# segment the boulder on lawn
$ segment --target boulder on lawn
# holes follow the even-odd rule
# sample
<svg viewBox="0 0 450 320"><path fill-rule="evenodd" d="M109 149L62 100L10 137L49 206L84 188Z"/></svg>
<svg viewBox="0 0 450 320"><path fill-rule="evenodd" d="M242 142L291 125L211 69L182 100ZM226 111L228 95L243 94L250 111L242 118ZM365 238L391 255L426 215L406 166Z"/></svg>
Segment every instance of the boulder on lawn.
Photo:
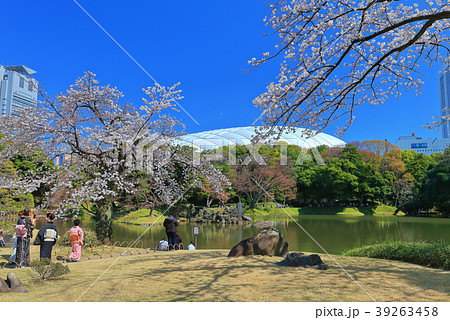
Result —
<svg viewBox="0 0 450 320"><path fill-rule="evenodd" d="M7 284L1 277L0 280L0 293L3 293L10 292L9 286Z"/></svg>
<svg viewBox="0 0 450 320"><path fill-rule="evenodd" d="M10 288L10 292L21 292L25 293L29 292L29 291L17 277L14 273L10 272L7 275L7 283L8 283Z"/></svg>
<svg viewBox="0 0 450 320"><path fill-rule="evenodd" d="M269 227L259 229L259 232L252 237L241 241L235 246L231 250L227 257L247 256L254 255L258 255L279 256L284 257L288 252L288 244L282 235L277 229Z"/></svg>
<svg viewBox="0 0 450 320"><path fill-rule="evenodd" d="M299 267L313 267L319 270L325 270L329 267L325 264L324 264L319 255L316 254L306 255L303 253L289 253L285 258L285 259L275 264L282 266Z"/></svg>

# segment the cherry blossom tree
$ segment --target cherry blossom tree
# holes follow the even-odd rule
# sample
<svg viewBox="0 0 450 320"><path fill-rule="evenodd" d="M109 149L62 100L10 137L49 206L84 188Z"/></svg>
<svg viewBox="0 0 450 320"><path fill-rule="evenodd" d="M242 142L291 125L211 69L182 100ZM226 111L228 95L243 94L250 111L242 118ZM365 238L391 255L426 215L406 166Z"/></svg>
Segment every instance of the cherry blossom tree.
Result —
<svg viewBox="0 0 450 320"><path fill-rule="evenodd" d="M281 58L281 66L277 81L269 84L266 91L253 101L262 110L263 124L275 130L274 125L293 126L300 126L322 130L336 120L345 118L345 125L338 130L343 132L353 122L355 108L363 103L382 104L389 96L400 96L404 90L414 88L420 92L421 81L418 67L420 63L430 64L436 61L445 59L449 54L450 4L448 0L419 0L415 1L399 0L278 0L269 6L271 12L265 21L280 38L280 44L276 45L274 53L266 52L260 59L254 58L248 63L257 66L276 58Z"/></svg>
<svg viewBox="0 0 450 320"><path fill-rule="evenodd" d="M23 138L40 145L46 152L54 157L64 156L64 161L52 178L54 183L52 193L63 193L61 206L75 208L82 207L96 217L97 223L97 235L101 241L111 238L112 228L111 215L115 208L115 200L120 197L137 192L136 187L142 180L144 174L153 194L164 204L169 205L182 199L187 190L195 186L201 187L201 178L207 179L212 188L219 190L226 178L206 160L197 156L194 162L192 148L179 145L175 141L185 127L167 111L175 110L175 102L182 98L178 89L178 84L168 88L158 85L144 89L146 97L139 109L129 104L121 105L118 100L124 96L119 90L108 85L100 86L93 73L87 72L80 78L64 93L60 94L53 100L43 95L45 101L36 113L0 120L7 123L5 127L18 143L26 144Z"/></svg>

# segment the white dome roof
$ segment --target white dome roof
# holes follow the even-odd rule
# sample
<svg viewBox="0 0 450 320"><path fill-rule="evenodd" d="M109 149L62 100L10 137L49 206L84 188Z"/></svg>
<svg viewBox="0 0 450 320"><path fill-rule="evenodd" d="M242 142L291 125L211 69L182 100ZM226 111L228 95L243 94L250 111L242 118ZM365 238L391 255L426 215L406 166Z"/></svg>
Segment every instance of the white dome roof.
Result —
<svg viewBox="0 0 450 320"><path fill-rule="evenodd" d="M255 135L255 129L262 127L250 126L246 127L238 127L205 131L197 133L189 134L179 137L179 144L190 146L202 150L207 150L214 149L225 146L244 145L250 145L252 139ZM278 142L286 142L287 144L294 145L307 149L324 145L331 147L342 146L346 144L344 141L330 135L324 133L320 133L313 135L316 131L307 130L303 128L295 128L294 131L284 133L277 139L273 139L270 144L275 144Z"/></svg>

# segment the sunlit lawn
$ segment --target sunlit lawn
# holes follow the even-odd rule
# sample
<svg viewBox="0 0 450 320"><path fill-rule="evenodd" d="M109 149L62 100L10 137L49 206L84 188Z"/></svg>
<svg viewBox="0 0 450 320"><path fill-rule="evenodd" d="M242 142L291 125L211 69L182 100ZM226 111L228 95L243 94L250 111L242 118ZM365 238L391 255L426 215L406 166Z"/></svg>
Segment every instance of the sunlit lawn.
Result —
<svg viewBox="0 0 450 320"><path fill-rule="evenodd" d="M330 268L324 271L312 269L281 267L274 264L283 258L277 257L256 256L250 257L228 258L226 250L155 252L130 256L105 258L70 264L71 273L58 280L41 283L32 282L32 271L28 269L0 269L0 276L5 278L8 272L13 271L31 289L29 294L12 293L0 294L0 301L74 301L82 295L79 301L371 301L370 297L353 281L327 256L321 255ZM363 258L335 256L336 260L378 301L450 301L450 272L428 268L401 262ZM83 295L86 289L117 260L117 262ZM37 256L37 247L33 247L33 257Z"/></svg>

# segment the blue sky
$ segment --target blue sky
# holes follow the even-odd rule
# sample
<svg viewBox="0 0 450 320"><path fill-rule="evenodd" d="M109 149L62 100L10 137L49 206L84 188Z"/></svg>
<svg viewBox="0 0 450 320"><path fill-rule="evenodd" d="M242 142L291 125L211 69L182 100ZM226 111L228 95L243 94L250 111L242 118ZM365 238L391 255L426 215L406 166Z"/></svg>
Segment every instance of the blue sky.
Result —
<svg viewBox="0 0 450 320"><path fill-rule="evenodd" d="M263 19L268 11L263 0L133 0L125 1L77 0L161 85L169 86L180 81L184 99L179 102L197 121L199 126L184 113L179 114L189 133L221 128L251 125L261 112L252 105L252 100L264 91L266 85L276 77L278 70L277 62L264 65L249 73L250 67L246 61L272 49L278 37L262 37L272 31L264 25ZM37 71L36 77L49 94L53 95L64 90L86 71L95 72L102 83L117 86L125 95L124 101L139 105L144 95L141 88L153 85L152 80L81 10L73 0L2 0L0 64L5 65L23 64ZM393 143L401 135L408 135L413 132L422 137L441 137L441 133L421 128L435 115L439 115L438 72L441 66L437 65L430 67L424 65L422 70L425 74L422 95L416 96L414 92L405 92L399 100L391 99L382 106L361 106L356 113L355 123L341 138L348 142L375 139L387 139ZM333 134L336 128L330 127L325 133Z"/></svg>

